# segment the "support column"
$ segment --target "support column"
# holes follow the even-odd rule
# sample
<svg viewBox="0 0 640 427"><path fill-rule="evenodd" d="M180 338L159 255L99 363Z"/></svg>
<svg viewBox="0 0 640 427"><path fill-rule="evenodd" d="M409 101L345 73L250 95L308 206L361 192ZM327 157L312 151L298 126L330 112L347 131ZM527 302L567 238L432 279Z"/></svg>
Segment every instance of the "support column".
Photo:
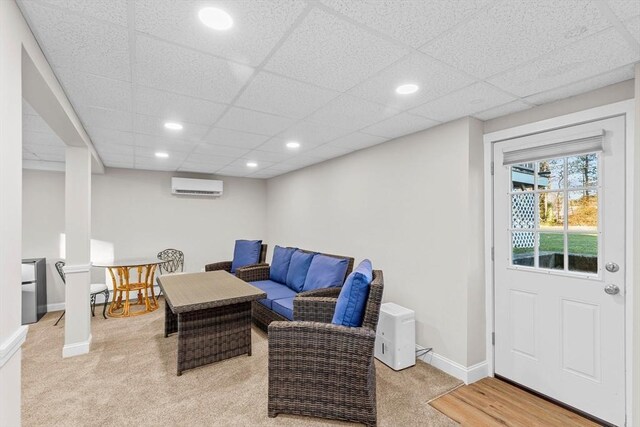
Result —
<svg viewBox="0 0 640 427"><path fill-rule="evenodd" d="M13 2L0 1L0 181L3 187L0 193L0 426L19 426L21 421L21 347L26 337L27 327L21 325L21 275L22 229L22 88L22 44L16 33L12 15L13 8L17 8Z"/></svg>
<svg viewBox="0 0 640 427"><path fill-rule="evenodd" d="M635 64L635 105L633 171L634 176L633 201L634 211L633 234L633 266L633 277L634 283L627 284L627 286L633 286L633 329L632 333L633 339L632 347L633 345L632 400L633 404L632 413L632 419L629 425L636 426L640 426L640 64Z"/></svg>
<svg viewBox="0 0 640 427"><path fill-rule="evenodd" d="M63 350L63 357L68 357L89 353L91 338L90 311L89 300L90 272L91 200L91 154L86 147L67 146L66 151L65 204L65 260L66 264L64 269L66 278L65 297L65 342Z"/></svg>

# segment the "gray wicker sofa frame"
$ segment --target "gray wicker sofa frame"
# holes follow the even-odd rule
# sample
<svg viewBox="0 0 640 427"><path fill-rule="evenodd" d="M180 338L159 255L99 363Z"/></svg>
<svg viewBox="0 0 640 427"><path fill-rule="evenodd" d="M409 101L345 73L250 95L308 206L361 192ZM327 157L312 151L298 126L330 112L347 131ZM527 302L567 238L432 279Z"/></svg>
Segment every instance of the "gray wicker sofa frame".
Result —
<svg viewBox="0 0 640 427"><path fill-rule="evenodd" d="M290 321L257 301L252 301L252 319L255 325L267 333L269 324L274 321ZM265 280L269 280L270 270L270 265L265 263L239 268L236 273L237 277L247 282ZM337 298L342 287L331 287L299 293L297 297L322 297ZM315 252L307 250L301 249L299 250L309 253L316 253L336 258L344 259L348 259L348 265L343 282L352 271L354 266L354 258L345 256Z"/></svg>
<svg viewBox="0 0 640 427"><path fill-rule="evenodd" d="M224 261L220 262L212 263L205 265L205 271L214 271L223 270L231 273L232 261ZM265 264L267 249L267 244L262 244L259 259L258 264L254 264L251 266L246 266L242 268L257 266ZM236 274L237 277L237 271Z"/></svg>
<svg viewBox="0 0 640 427"><path fill-rule="evenodd" d="M374 356L374 346L384 284L382 271L374 270L362 326L354 328L331 324L337 298L297 296L294 300L294 322L274 322L269 325L268 392L268 417L274 417L281 413L336 419L362 423L368 426L377 426L376 383Z"/></svg>

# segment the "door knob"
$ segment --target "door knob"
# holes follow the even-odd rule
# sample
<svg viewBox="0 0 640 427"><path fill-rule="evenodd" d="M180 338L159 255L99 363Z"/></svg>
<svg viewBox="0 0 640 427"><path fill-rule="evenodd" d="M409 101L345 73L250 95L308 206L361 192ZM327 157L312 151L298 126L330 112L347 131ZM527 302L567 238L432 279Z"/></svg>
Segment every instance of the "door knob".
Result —
<svg viewBox="0 0 640 427"><path fill-rule="evenodd" d="M615 295L619 293L620 291L619 287L617 285L613 284L610 284L605 287L605 293L609 294L610 295Z"/></svg>
<svg viewBox="0 0 640 427"><path fill-rule="evenodd" d="M613 262L610 262L605 265L606 270L610 272L615 272L619 271L619 265Z"/></svg>

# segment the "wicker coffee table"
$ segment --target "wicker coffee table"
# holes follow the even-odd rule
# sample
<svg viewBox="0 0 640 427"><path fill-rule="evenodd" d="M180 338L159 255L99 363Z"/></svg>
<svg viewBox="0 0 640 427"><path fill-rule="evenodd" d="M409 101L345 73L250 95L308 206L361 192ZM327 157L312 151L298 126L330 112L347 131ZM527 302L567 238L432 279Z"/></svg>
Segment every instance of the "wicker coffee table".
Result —
<svg viewBox="0 0 640 427"><path fill-rule="evenodd" d="M251 355L251 301L266 297L265 293L230 274L225 271L214 271L204 273L174 274L159 277L158 281L165 295L165 337L174 332L178 332L177 376L181 375L183 371L214 362L244 354Z"/></svg>

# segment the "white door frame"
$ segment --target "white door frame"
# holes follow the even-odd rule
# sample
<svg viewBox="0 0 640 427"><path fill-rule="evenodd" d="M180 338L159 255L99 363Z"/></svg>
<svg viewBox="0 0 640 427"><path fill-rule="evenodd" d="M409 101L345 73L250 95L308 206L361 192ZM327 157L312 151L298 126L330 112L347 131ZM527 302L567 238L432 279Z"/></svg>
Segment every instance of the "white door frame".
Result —
<svg viewBox="0 0 640 427"><path fill-rule="evenodd" d="M640 334L640 330L634 330L633 317L640 318L640 308L633 305L635 291L640 293L640 289L634 289L633 270L633 254L634 182L637 171L634 170L634 129L635 99L615 103L494 132L484 135L484 170L488 172L484 174L485 214L485 288L486 322L486 357L489 376L494 376L494 348L492 340L494 329L494 285L493 236L493 178L492 167L494 143L506 140L617 116L624 116L626 125L625 158L626 173L625 206L625 223L627 239L625 245L626 279L625 304L625 380L626 426L634 426L632 417L633 397L633 335Z"/></svg>

